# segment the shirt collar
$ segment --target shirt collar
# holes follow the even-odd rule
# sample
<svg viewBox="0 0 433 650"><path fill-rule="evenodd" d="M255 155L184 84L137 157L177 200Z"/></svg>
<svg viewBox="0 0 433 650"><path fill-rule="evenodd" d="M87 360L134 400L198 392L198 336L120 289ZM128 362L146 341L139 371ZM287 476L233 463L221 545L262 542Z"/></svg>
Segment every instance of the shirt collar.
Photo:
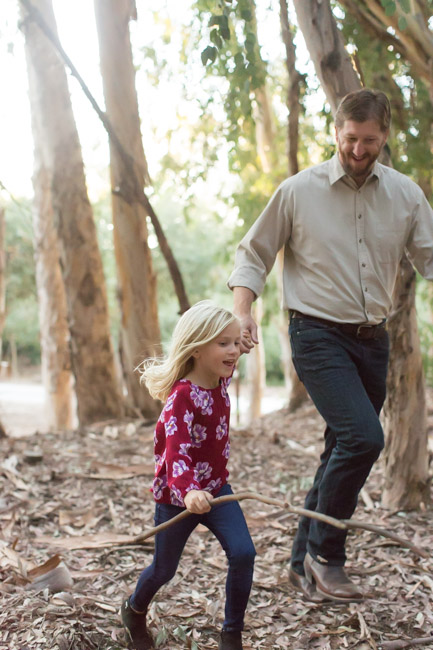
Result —
<svg viewBox="0 0 433 650"><path fill-rule="evenodd" d="M337 151L330 160L329 171L329 180L331 185L333 185L339 180L344 178L348 178L341 164L338 153ZM366 180L366 182L370 182L374 178L380 179L382 175L382 171L380 163L376 160L374 164L373 168L369 176Z"/></svg>

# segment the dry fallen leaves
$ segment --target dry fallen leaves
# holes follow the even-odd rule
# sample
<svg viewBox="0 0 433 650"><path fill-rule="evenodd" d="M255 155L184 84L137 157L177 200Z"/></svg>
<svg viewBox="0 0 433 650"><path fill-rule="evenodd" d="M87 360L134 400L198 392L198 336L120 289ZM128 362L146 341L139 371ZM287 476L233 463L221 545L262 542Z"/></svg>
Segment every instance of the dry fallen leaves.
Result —
<svg viewBox="0 0 433 650"><path fill-rule="evenodd" d="M118 650L127 646L117 613L123 596L131 591L142 567L152 558L153 539L140 546L123 543L153 526L153 502L149 489L152 460L153 427L131 422L104 424L87 431L41 434L19 439L1 438L0 490L0 650ZM315 605L303 602L290 588L287 578L291 544L297 523L297 515L259 502L247 501L242 503L258 552L254 585L246 618L245 649L336 650L347 648L360 650L405 648L420 647L433 650L433 642L428 640L433 628L433 559L420 557L371 531L350 531L348 542L348 571L367 588L369 598L359 605ZM256 421L248 430L232 431L231 483L236 492L251 490L300 506L311 483L321 445L322 423L309 403L291 416L281 410ZM222 621L224 601L225 557L217 542L207 530L199 526L188 543L177 575L158 595L150 607L149 622L160 650L193 649L216 649L217 632ZM355 517L366 523L376 522L428 550L433 549L432 510L415 513L389 513L380 507L382 476L379 462L368 481ZM52 584L49 572L59 568L66 581ZM39 590L33 588L44 575Z"/></svg>

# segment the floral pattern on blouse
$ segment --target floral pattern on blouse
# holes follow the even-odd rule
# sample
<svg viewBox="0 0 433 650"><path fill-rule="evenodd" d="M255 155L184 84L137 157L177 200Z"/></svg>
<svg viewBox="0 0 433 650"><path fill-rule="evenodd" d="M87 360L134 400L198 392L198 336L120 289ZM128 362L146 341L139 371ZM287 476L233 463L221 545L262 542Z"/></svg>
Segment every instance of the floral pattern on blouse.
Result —
<svg viewBox="0 0 433 650"><path fill-rule="evenodd" d="M227 465L230 447L229 439L230 402L227 390L230 380L223 378L217 387L212 389L204 389L184 379L175 383L156 425L154 437L155 443L155 476L152 490L156 501L184 507L184 497L191 490L205 490L215 495L227 481L228 477Z"/></svg>

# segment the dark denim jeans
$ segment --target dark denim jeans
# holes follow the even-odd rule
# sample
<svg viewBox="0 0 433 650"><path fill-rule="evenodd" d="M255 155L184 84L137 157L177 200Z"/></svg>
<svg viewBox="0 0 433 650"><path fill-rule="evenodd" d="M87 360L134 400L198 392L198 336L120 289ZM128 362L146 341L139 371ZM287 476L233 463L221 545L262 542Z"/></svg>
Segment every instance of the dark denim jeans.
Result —
<svg viewBox="0 0 433 650"><path fill-rule="evenodd" d="M159 588L174 577L185 545L190 535L199 523L203 524L216 536L228 557L228 572L226 582L226 600L223 630L239 631L243 629L244 615L252 585L254 560L256 552L242 511L238 502L235 501L215 506L207 513L200 515L193 514L157 534L155 538L155 550L152 564L141 573L134 593L131 597L131 606L138 611L144 611ZM155 526L165 522L185 509L168 504L156 504L155 515ZM217 496L232 494L231 486L227 484L222 487ZM197 572L200 573L200 567L196 567Z"/></svg>
<svg viewBox="0 0 433 650"><path fill-rule="evenodd" d="M356 507L359 493L384 445L384 437L379 417L386 393L386 380L389 352L389 338L385 329L379 339L359 339L337 328L306 318L292 318L289 329L292 348L293 363L300 379L304 384L316 407L326 422L325 445L313 485L305 500L305 508L342 519L351 517ZM336 566L343 566L346 560L345 545L347 532L302 516L293 545L291 563L293 570L299 574L304 575L303 562L307 550L315 559Z"/></svg>

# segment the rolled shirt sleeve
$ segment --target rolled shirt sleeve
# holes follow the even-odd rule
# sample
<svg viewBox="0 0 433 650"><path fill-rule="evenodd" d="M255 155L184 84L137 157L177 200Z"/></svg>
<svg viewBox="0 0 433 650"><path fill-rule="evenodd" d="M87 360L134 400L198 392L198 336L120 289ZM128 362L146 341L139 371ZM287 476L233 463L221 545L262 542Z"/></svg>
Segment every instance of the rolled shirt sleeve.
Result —
<svg viewBox="0 0 433 650"><path fill-rule="evenodd" d="M279 187L274 194L265 209L251 228L241 241L237 249L235 259L235 267L228 281L228 285L230 289L236 286L242 286L251 289L257 297L262 293L267 277L273 266L278 252L290 238L292 223L292 204L290 187L284 182Z"/></svg>
<svg viewBox="0 0 433 650"><path fill-rule="evenodd" d="M416 187L418 195L415 208L413 212L413 219L412 226L406 246L409 259L421 275L428 280L433 280L433 211L424 194L420 188Z"/></svg>

